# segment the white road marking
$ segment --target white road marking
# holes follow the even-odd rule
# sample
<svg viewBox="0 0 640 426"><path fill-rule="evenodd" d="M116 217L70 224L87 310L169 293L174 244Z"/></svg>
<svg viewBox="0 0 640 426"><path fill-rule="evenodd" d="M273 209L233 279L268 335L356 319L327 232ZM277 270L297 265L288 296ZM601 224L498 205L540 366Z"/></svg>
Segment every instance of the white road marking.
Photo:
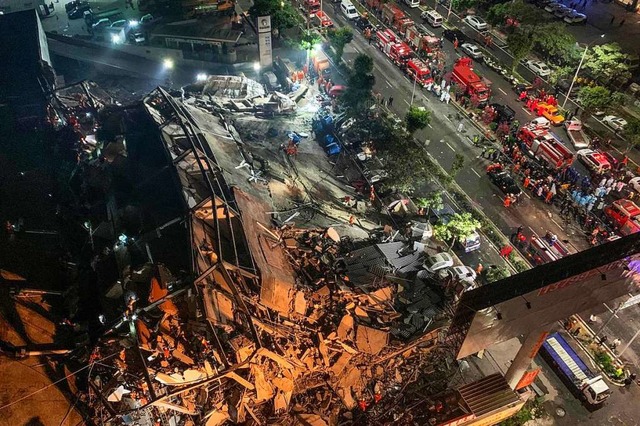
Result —
<svg viewBox="0 0 640 426"><path fill-rule="evenodd" d="M502 88L498 88L498 90L502 92L503 94L507 95L507 94Z"/></svg>
<svg viewBox="0 0 640 426"><path fill-rule="evenodd" d="M530 111L529 111L523 107L522 106L522 110L526 112L528 115L532 115Z"/></svg>
<svg viewBox="0 0 640 426"><path fill-rule="evenodd" d="M614 313L614 310L613 310L605 303L602 304L607 308L609 312ZM613 315L617 318L618 318L618 315L617 314Z"/></svg>
<svg viewBox="0 0 640 426"><path fill-rule="evenodd" d="M531 199L531 197L525 192L522 193L529 199Z"/></svg>
<svg viewBox="0 0 640 426"><path fill-rule="evenodd" d="M550 220L560 228L562 228L562 226L554 219L552 219Z"/></svg>
<svg viewBox="0 0 640 426"><path fill-rule="evenodd" d="M388 87L393 87L391 83L386 79L385 78L385 82L390 86Z"/></svg>
<svg viewBox="0 0 640 426"><path fill-rule="evenodd" d="M476 170L472 168L473 169L471 169L473 173L477 175L478 177L482 177L481 176Z"/></svg>
<svg viewBox="0 0 640 426"><path fill-rule="evenodd" d="M409 106L410 106L410 103L405 99L403 99L404 102Z"/></svg>
<svg viewBox="0 0 640 426"><path fill-rule="evenodd" d="M455 149L447 142L445 142L448 147L453 151L455 152Z"/></svg>
<svg viewBox="0 0 640 426"><path fill-rule="evenodd" d="M451 122L451 119L446 115L445 114L445 118L449 121Z"/></svg>
<svg viewBox="0 0 640 426"><path fill-rule="evenodd" d="M428 123L427 126L432 129L433 129L432 125Z"/></svg>

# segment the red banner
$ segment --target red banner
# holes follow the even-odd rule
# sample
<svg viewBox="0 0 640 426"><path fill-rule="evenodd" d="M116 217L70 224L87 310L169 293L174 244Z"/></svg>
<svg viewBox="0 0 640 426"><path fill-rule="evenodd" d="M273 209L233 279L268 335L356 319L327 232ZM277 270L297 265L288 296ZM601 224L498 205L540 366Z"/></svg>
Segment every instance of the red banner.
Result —
<svg viewBox="0 0 640 426"><path fill-rule="evenodd" d="M541 369L539 367L538 369L526 371L518 383L515 388L516 391L530 385L535 379L539 373Z"/></svg>

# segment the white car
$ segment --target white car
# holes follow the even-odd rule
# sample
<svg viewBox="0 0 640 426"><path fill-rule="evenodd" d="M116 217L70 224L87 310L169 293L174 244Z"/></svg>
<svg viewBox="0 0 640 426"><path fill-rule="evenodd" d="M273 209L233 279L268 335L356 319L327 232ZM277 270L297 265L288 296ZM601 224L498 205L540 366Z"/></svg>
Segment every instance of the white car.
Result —
<svg viewBox="0 0 640 426"><path fill-rule="evenodd" d="M628 185L635 191L639 193L640 193L640 177L634 177L629 180Z"/></svg>
<svg viewBox="0 0 640 426"><path fill-rule="evenodd" d="M483 54L479 47L477 45L470 43L463 43L461 47L464 52L465 52L471 57L475 59L482 58Z"/></svg>
<svg viewBox="0 0 640 426"><path fill-rule="evenodd" d="M465 22L470 26L478 31L484 31L488 29L488 24L481 18L477 16L473 15L469 15L464 18Z"/></svg>
<svg viewBox="0 0 640 426"><path fill-rule="evenodd" d="M622 118L616 116L610 115L603 117L602 122L604 123L616 131L616 132L621 131L627 126L627 121Z"/></svg>
<svg viewBox="0 0 640 426"><path fill-rule="evenodd" d="M587 19L587 15L577 12L576 10L572 10L569 14L564 17L563 20L568 23L571 24L585 23Z"/></svg>
<svg viewBox="0 0 640 426"><path fill-rule="evenodd" d="M581 149L576 152L578 160L582 162L585 166L593 172L597 174L601 174L611 170L611 165L606 156L601 152L590 149Z"/></svg>
<svg viewBox="0 0 640 426"><path fill-rule="evenodd" d="M430 273L434 273L440 270L453 266L453 259L450 254L445 252L441 253L438 253L432 256L428 256L423 263L423 267Z"/></svg>
<svg viewBox="0 0 640 426"><path fill-rule="evenodd" d="M545 77L550 75L551 74L551 70L544 62L540 61L533 60L529 60L525 62L525 64L531 71L537 74L542 77Z"/></svg>
<svg viewBox="0 0 640 426"><path fill-rule="evenodd" d="M129 37L131 42L135 43L136 44L141 44L145 42L145 38L144 34L140 32L135 32L137 33L131 33Z"/></svg>
<svg viewBox="0 0 640 426"><path fill-rule="evenodd" d="M463 265L461 266L455 266L450 269L454 278L459 281L464 282L470 284L474 284L477 277L476 272L472 268L468 266Z"/></svg>
<svg viewBox="0 0 640 426"><path fill-rule="evenodd" d="M535 128L538 129L549 129L550 127L550 122L547 118L543 117L538 117L534 119L529 123L529 124Z"/></svg>

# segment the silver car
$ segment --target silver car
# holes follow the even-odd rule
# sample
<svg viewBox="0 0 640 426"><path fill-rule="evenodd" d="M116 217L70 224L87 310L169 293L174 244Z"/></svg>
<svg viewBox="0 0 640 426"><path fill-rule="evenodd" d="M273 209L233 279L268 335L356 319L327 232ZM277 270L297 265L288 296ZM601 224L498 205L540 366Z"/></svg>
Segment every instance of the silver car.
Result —
<svg viewBox="0 0 640 426"><path fill-rule="evenodd" d="M469 55L471 57L475 59L482 58L483 54L479 47L477 45L470 43L463 43L461 47L463 51Z"/></svg>

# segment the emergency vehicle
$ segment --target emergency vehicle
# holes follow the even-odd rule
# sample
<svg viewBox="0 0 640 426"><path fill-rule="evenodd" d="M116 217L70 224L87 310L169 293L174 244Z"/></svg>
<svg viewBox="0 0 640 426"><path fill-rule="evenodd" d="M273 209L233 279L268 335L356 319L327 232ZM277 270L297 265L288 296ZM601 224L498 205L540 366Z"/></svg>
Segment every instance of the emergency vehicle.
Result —
<svg viewBox="0 0 640 426"><path fill-rule="evenodd" d="M392 30L388 29L383 29L385 30L380 30L376 32L376 43L377 47L384 51L385 46L395 42L399 39L396 35Z"/></svg>
<svg viewBox="0 0 640 426"><path fill-rule="evenodd" d="M532 126L523 126L519 131L517 136L519 141L524 145L529 156L540 160L552 168L556 169L571 165L574 158L572 152L552 133L544 129L536 128Z"/></svg>
<svg viewBox="0 0 640 426"><path fill-rule="evenodd" d="M315 14L315 20L317 25L318 25L322 28L330 28L334 26L333 22L331 20L327 14L324 11L320 10Z"/></svg>
<svg viewBox="0 0 640 426"><path fill-rule="evenodd" d="M393 43L386 45L383 51L397 66L404 67L407 62L413 55L413 51L407 44L403 42Z"/></svg>
<svg viewBox="0 0 640 426"><path fill-rule="evenodd" d="M584 149L577 151L577 158L592 172L596 174L601 174L611 170L612 166L609 161L606 155L602 152L589 149Z"/></svg>
<svg viewBox="0 0 640 426"><path fill-rule="evenodd" d="M489 88L485 85L477 74L473 71L472 64L472 59L468 57L461 57L455 64L453 68L452 77L453 81L462 86L466 95L476 96L481 106L488 101L490 93Z"/></svg>
<svg viewBox="0 0 640 426"><path fill-rule="evenodd" d="M640 208L633 202L627 199L615 200L610 206L609 206L604 209L605 214L619 231L624 236L640 231Z"/></svg>
<svg viewBox="0 0 640 426"><path fill-rule="evenodd" d="M433 82L430 69L424 61L417 59L410 59L407 63L407 67L406 69L409 76L419 84L424 87Z"/></svg>

